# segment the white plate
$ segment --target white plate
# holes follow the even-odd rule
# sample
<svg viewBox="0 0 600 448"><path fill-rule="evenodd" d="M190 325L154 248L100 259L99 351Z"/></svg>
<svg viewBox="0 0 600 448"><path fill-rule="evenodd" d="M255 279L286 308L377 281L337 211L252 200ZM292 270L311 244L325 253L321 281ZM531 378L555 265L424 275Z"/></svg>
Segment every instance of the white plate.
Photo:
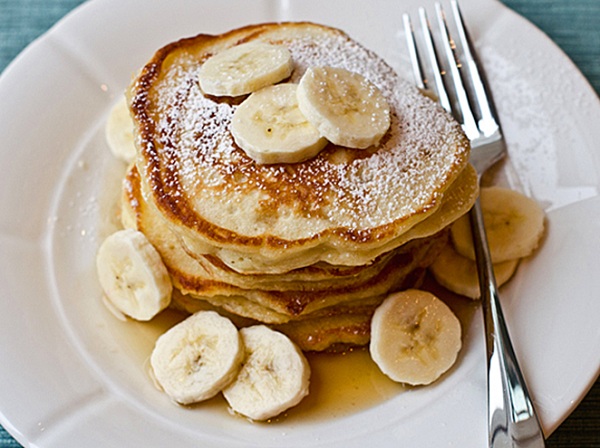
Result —
<svg viewBox="0 0 600 448"><path fill-rule="evenodd" d="M98 0L80 7L24 52L6 71L0 81L0 167L0 292L0 421L22 444L42 447L147 446L346 446L446 446L479 447L485 445L485 361L480 320L477 314L466 332L464 352L452 372L432 387L410 390L380 404L342 417L312 421L288 419L273 425L254 425L208 406L190 410L174 406L147 380L145 364L157 327L118 321L102 306L93 260L98 241L111 229L111 220L103 216L117 191L119 166L109 155L102 133L108 110L133 74L157 48L172 40L202 32L217 32L253 22L294 19L308 19L340 27L379 53L404 74L408 68L400 28L402 10L414 11L416 2L343 0L266 1L174 0L167 2ZM598 99L574 66L542 33L495 1L462 0L463 9L486 66L509 143L510 161L505 167L503 180L535 197L547 208L549 233L539 254L524 264L502 296L513 339L547 435L568 415L597 377L600 364L600 278L597 274L600 226L599 172L600 106Z"/></svg>

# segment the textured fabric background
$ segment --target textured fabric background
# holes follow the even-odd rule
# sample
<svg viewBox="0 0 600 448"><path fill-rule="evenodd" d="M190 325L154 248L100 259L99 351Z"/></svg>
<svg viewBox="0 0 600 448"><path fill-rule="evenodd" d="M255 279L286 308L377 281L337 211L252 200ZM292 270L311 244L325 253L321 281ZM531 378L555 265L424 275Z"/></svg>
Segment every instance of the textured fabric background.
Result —
<svg viewBox="0 0 600 448"><path fill-rule="evenodd" d="M600 93L600 0L501 0L508 6L525 17L545 32L574 62L591 83L597 93ZM4 69L12 59L34 39L41 35L67 13L82 2L82 0L0 0L0 72ZM600 448L600 381L598 381L575 411L548 440L547 445L551 448ZM4 428L0 427L0 448L16 448L20 446L8 433Z"/></svg>

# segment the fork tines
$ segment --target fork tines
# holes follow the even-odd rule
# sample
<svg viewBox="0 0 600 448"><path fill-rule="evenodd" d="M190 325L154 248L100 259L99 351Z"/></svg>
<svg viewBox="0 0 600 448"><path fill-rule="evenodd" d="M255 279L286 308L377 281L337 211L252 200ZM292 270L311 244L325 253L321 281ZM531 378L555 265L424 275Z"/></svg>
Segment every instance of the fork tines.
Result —
<svg viewBox="0 0 600 448"><path fill-rule="evenodd" d="M453 114L462 126L467 136L471 141L492 136L500 131L494 107L475 53L474 48L464 24L460 10L456 0L450 0L457 40L453 40L444 11L439 3L435 4L436 16L439 33L435 35L433 31L424 8L419 8L419 19L422 35L421 44L426 61L419 56L418 44L409 14L403 14L404 27L416 86L433 92L444 109ZM442 60L438 54L439 47L445 56ZM424 70L424 61L427 65L428 70ZM428 80L427 73L431 76L432 82ZM439 44L435 44L436 38Z"/></svg>

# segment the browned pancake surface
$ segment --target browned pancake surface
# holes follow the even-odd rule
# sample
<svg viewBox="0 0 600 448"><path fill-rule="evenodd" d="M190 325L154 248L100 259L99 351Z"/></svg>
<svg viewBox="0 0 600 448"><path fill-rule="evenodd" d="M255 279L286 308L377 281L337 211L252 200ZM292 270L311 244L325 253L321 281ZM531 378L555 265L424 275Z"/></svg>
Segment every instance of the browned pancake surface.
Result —
<svg viewBox="0 0 600 448"><path fill-rule="evenodd" d="M232 248L250 256L256 253L278 260L297 258L297 265L314 264L316 255L335 263L336 259L327 259L329 253L336 254L362 247L382 247L434 211L440 204L443 193L456 178L467 163L469 151L467 142L457 124L431 101L398 77L385 62L338 30L306 23L253 25L218 36L203 35L179 41L159 50L139 75L130 92L131 106L137 129L140 154L137 165L144 180L145 194L153 200L192 252L211 252L207 246ZM378 146L364 151L330 145L315 158L299 164L259 165L235 145L229 129L232 114L242 98L216 98L203 95L198 84L198 71L203 61L222 49L250 40L260 40L288 46L296 65L291 81L296 82L309 65L339 66L361 73L382 90L392 108L392 127ZM311 251L311 256L303 259L304 253ZM219 257L232 267L228 258Z"/></svg>

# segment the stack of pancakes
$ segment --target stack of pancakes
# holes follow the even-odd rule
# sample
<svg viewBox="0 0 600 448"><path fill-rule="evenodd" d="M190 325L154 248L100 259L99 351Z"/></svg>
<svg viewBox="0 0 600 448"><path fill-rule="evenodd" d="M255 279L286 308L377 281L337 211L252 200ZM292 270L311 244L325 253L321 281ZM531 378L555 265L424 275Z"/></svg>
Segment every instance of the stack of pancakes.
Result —
<svg viewBox="0 0 600 448"><path fill-rule="evenodd" d="M418 286L425 268L433 261L447 240L446 228L472 206L477 194L477 175L468 163L469 145L458 124L438 106L402 79L380 58L338 30L310 23L280 23L249 26L216 36L202 35L177 41L159 50L133 81L127 96L135 126L137 156L123 183L123 224L141 230L159 251L177 289L173 305L190 312L211 307L235 319L239 325L261 321L288 334L304 350L323 350L342 345L366 345L372 313L390 291ZM288 82L297 82L309 66L334 66L360 73L380 89L391 107L391 127L377 146L360 151L329 144L319 155L302 163L263 165L254 162L235 144L230 131L231 115L244 98L212 97L202 93L197 76L203 61L226 48L248 41L261 41L286 46L292 54L295 68Z"/></svg>

